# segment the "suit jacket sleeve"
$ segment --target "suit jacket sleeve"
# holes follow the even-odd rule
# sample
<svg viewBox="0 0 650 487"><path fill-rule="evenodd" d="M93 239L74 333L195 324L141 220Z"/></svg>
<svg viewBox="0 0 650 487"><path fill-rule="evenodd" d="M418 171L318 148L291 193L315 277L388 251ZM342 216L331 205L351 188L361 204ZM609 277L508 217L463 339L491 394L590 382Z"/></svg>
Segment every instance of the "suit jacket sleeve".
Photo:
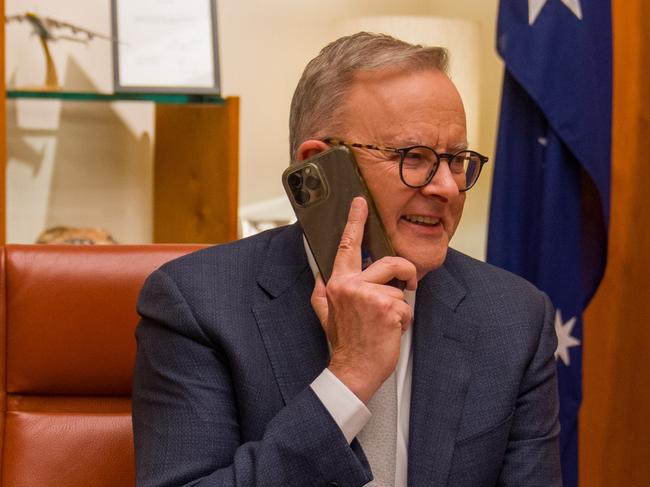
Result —
<svg viewBox="0 0 650 487"><path fill-rule="evenodd" d="M242 442L238 415L237 386L231 375L228 356L233 351L205 334L175 282L163 271L159 270L149 277L141 293L138 310L142 318L136 332L138 347L134 372L133 419L136 458L137 484L142 487L191 485L196 486L316 486L320 485L361 486L371 480L371 473L365 457L355 441L351 447L326 409L308 386L275 414L257 441Z"/></svg>
<svg viewBox="0 0 650 487"><path fill-rule="evenodd" d="M544 293L543 298L543 326L539 335L537 349L525 372L519 388L519 394L515 407L509 439L498 485L504 487L517 486L538 487L554 487L562 485L559 449L559 434L560 428L558 420L559 405L556 366L554 354L557 346L557 339L554 326L554 309L548 298Z"/></svg>

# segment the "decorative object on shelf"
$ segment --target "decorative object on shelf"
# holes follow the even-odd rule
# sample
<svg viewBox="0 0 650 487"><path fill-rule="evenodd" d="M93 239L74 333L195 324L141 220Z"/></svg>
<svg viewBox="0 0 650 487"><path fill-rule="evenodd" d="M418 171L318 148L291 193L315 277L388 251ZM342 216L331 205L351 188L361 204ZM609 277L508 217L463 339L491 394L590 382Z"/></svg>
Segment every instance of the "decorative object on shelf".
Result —
<svg viewBox="0 0 650 487"><path fill-rule="evenodd" d="M146 2L135 2L131 0L111 0L112 10L113 35L122 41L113 43L114 92L146 92L216 94L220 93L220 85L217 38L216 7L215 0L150 0Z"/></svg>
<svg viewBox="0 0 650 487"><path fill-rule="evenodd" d="M38 36L45 55L46 63L46 77L44 86L27 88L26 89L49 91L57 91L61 89L53 59L50 52L48 43L52 41L65 40L87 44L95 38L99 38L107 40L113 40L112 37L92 31L80 26L63 21L48 17L43 17L33 12L28 12L21 14L10 15L5 17L5 23L15 22L28 22L33 27L33 33Z"/></svg>
<svg viewBox="0 0 650 487"><path fill-rule="evenodd" d="M56 226L48 229L40 234L36 242L38 244L70 244L93 245L109 245L117 243L107 231L99 227L93 228L79 228L60 226Z"/></svg>

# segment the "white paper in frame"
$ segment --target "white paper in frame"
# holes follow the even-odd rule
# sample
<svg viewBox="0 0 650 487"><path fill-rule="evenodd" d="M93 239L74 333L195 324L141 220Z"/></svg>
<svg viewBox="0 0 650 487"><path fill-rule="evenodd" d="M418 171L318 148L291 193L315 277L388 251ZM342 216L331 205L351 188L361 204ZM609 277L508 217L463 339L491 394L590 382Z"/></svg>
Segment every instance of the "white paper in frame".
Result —
<svg viewBox="0 0 650 487"><path fill-rule="evenodd" d="M114 91L119 92L181 93L196 94L220 94L220 86L217 34L216 0L112 0L113 52Z"/></svg>

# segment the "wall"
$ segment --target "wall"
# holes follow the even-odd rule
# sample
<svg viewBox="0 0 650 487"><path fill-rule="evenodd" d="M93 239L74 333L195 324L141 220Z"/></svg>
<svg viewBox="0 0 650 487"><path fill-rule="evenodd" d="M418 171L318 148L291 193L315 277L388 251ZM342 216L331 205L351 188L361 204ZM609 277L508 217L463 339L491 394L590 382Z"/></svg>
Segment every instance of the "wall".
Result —
<svg viewBox="0 0 650 487"><path fill-rule="evenodd" d="M21 100L8 104L9 155L8 172L8 241L31 242L44 227L59 224L91 226L103 225L121 242L145 242L151 239L151 133L153 118L151 106L140 104L89 105ZM304 65L338 30L338 26L347 18L372 15L429 15L466 16L465 11L481 23L481 45L492 46L495 1L459 0L455 2L368 0L318 2L249 0L245 2L225 0L217 2L223 94L241 96L240 203L242 207L283 196L279 175L288 162L288 108L292 92ZM58 42L51 46L64 88L111 90L112 73L109 42L96 40L87 46ZM41 83L44 71L40 47L27 26L11 23L7 28L7 78L10 86ZM106 0L88 0L80 10L75 0L32 0L29 6L41 14L63 19L100 32L110 32L110 3ZM455 239L455 245L479 257L483 255L489 178L485 178L472 192L461 227ZM489 66L487 80L481 82L481 106L490 107L498 97L498 87L492 80L498 67L495 55L486 47L480 58ZM495 116L489 110L481 116L480 135L475 147L488 155L492 152ZM6 13L24 12L23 0L6 0Z"/></svg>
<svg viewBox="0 0 650 487"><path fill-rule="evenodd" d="M477 141L469 141L473 148L489 157L490 161L485 167L478 185L468 193L461 226L451 245L479 258L484 258L487 239L487 227L496 138L496 134L500 105L500 93L503 74L503 63L495 52L496 24L498 2L494 0L487 1L430 0L430 13L435 15L464 18L478 23L480 40L479 55L480 62L479 95L479 132Z"/></svg>

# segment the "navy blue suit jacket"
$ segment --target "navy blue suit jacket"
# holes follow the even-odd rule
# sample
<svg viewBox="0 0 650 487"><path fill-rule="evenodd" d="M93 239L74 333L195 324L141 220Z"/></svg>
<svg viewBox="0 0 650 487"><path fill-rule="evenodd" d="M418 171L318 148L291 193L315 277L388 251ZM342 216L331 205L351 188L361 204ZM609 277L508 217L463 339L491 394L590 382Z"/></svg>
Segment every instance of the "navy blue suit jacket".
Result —
<svg viewBox="0 0 650 487"><path fill-rule="evenodd" d="M137 307L142 318L137 330L138 350L134 376L133 411L138 486L263 486L267 487L362 486L373 478L364 454L356 440L350 445L308 384L328 365L327 339L309 303L314 281L305 256L300 229L294 225L228 244L202 250L166 264L147 279ZM552 308L546 296L518 277L450 250L444 265L421 280L417 291L413 338L413 367L408 466L408 486L560 486L558 405L554 353L556 345Z"/></svg>

